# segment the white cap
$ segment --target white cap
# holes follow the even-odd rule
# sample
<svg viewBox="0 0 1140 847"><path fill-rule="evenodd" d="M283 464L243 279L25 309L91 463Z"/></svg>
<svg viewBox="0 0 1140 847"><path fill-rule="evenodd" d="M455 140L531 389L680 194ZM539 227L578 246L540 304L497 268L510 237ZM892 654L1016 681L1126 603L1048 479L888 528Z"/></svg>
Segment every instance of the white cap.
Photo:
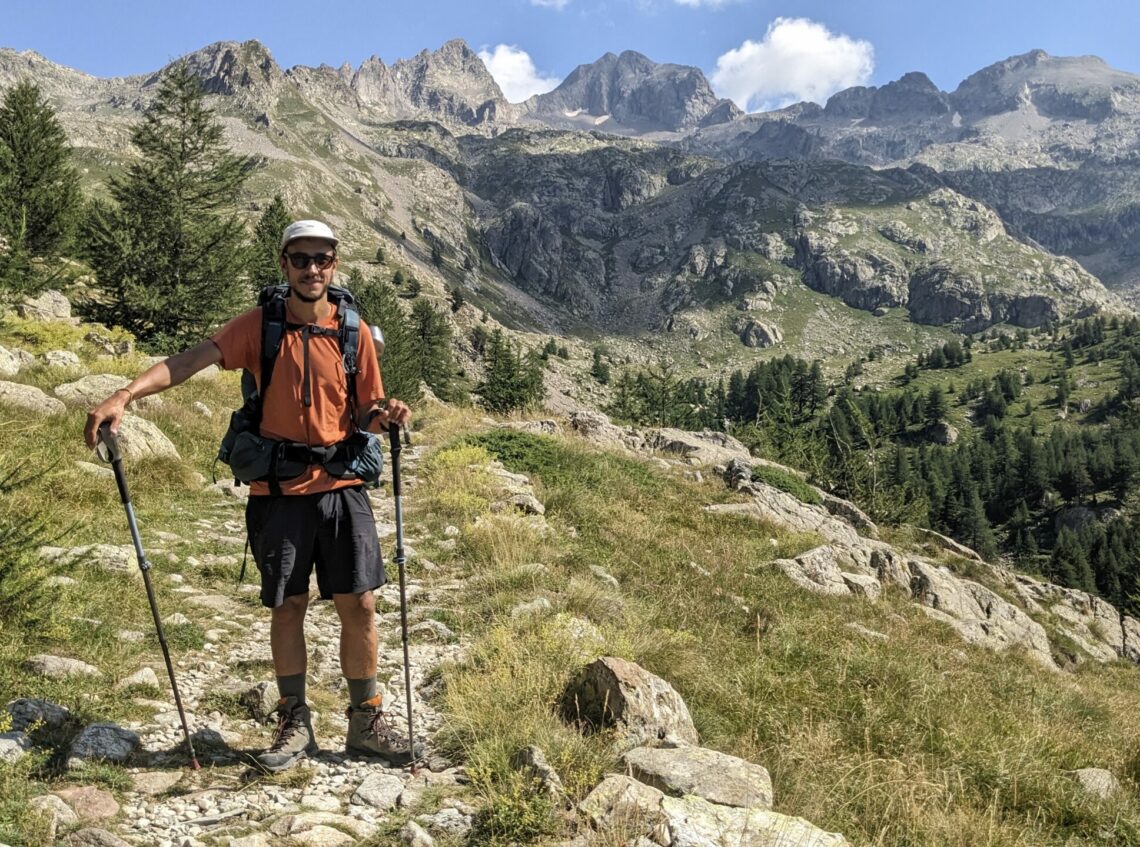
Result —
<svg viewBox="0 0 1140 847"><path fill-rule="evenodd" d="M338 244L338 240L329 226L323 222L315 220L300 220L289 224L282 233L281 246L282 251L293 240L309 237L321 239L331 242L334 247Z"/></svg>

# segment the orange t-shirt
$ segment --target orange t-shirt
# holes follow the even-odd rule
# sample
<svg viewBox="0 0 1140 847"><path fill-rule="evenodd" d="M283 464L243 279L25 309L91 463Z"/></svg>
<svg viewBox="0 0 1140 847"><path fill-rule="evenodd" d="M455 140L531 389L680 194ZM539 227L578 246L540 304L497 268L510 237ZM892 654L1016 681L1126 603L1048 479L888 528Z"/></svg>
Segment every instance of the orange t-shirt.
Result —
<svg viewBox="0 0 1140 847"><path fill-rule="evenodd" d="M287 325L263 404L260 433L263 437L315 446L329 446L347 438L353 431L344 367L337 335L309 335L305 340L302 329L293 324L287 310ZM257 307L230 320L211 339L221 351L223 367L228 370L249 369L261 383L260 367L262 308ZM366 409L385 397L374 345L367 325L361 320L357 356L356 392L358 411ZM358 480L333 478L319 465L313 465L298 477L281 483L282 494L293 495L316 493L360 484ZM307 343L310 405L304 404L305 348ZM334 329L339 325L334 307L318 326ZM270 494L267 482L253 482L250 489L253 496Z"/></svg>

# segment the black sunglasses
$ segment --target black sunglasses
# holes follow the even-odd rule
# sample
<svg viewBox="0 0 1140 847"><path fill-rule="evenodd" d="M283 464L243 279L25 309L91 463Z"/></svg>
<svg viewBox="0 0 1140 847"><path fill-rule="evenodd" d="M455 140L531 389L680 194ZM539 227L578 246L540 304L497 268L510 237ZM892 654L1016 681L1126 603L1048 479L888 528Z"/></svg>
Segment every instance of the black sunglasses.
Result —
<svg viewBox="0 0 1140 847"><path fill-rule="evenodd" d="M284 254L294 269L301 270L307 269L311 263L315 263L319 270L324 270L331 266L336 257L336 253L320 253L311 255L301 252L293 252Z"/></svg>

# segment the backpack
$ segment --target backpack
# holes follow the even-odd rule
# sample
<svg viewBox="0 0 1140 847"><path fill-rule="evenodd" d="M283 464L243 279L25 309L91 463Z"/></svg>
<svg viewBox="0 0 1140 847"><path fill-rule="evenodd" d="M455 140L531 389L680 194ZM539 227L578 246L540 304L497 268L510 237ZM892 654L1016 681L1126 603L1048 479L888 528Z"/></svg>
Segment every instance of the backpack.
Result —
<svg viewBox="0 0 1140 847"><path fill-rule="evenodd" d="M297 325L288 323L285 301L290 290L286 284L263 287L257 302L262 309L260 369L261 377L260 392L254 373L245 368L241 379L243 406L231 415L230 426L222 440L217 459L230 466L237 483L268 481L271 494L280 495L280 482L299 476L311 464L323 464L332 476L361 479L369 488L377 486L380 472L380 443L372 434L357 430L344 441L328 447L315 447L263 438L260 433L264 397L270 383L286 330ZM338 327L334 329L304 325L301 331L316 335L336 335L341 352L347 387L351 421L355 423L357 416L356 381L360 320L353 296L345 289L330 285L328 295L338 312ZM303 390L304 402L309 403L307 375Z"/></svg>

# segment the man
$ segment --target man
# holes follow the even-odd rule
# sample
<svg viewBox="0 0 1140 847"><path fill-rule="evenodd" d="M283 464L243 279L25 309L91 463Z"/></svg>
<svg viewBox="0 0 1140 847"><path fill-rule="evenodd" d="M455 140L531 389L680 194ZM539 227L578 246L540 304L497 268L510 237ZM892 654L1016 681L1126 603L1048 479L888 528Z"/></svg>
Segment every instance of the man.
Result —
<svg viewBox="0 0 1140 847"><path fill-rule="evenodd" d="M371 506L359 480L332 477L321 464L311 464L296 478L279 480L280 496L271 495L265 482L253 482L245 516L252 549L261 577L261 600L271 611L271 649L279 689L278 724L272 745L257 759L270 772L282 771L318 750L306 701L307 652L303 626L308 603L310 573L315 565L321 597L332 600L341 622L340 659L350 694L347 751L380 755L391 760L407 760L412 752L406 737L395 732L382 715L376 681L377 647L373 590L386 583ZM359 334L356 386L357 419L354 423L337 333L320 333L338 327L336 309L327 294L338 265L337 240L329 226L319 221L301 220L286 226L281 241L280 265L290 289L285 301L286 329L263 402L260 436L310 447L325 447L346 440L356 426L375 432L408 422L411 410L399 400L385 399L373 339L363 322ZM231 320L207 341L152 366L122 390L117 390L88 414L85 441L94 448L99 426L108 421L116 434L127 404L177 385L212 363L228 369L249 369L260 380L262 310L259 306Z"/></svg>

